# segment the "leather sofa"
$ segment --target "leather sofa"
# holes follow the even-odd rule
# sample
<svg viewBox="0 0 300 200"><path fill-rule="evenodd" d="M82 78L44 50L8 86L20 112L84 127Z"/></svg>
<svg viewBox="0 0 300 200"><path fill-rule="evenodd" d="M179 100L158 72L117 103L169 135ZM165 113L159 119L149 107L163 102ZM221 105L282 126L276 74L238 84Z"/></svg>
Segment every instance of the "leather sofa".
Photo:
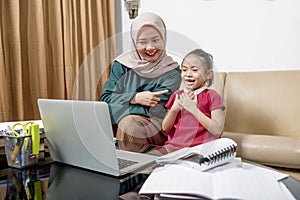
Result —
<svg viewBox="0 0 300 200"><path fill-rule="evenodd" d="M237 155L243 159L269 166L300 180L300 70L285 70L281 71L247 72L223 72L215 74L216 84L212 85L221 95L226 106L226 118L222 137L226 137L231 138L237 142Z"/></svg>

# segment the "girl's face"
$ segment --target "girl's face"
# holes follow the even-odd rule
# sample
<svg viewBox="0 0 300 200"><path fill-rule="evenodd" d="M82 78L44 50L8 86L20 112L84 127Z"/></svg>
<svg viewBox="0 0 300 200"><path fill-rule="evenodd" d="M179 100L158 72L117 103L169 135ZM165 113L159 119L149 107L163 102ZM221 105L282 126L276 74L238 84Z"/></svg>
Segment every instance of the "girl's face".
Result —
<svg viewBox="0 0 300 200"><path fill-rule="evenodd" d="M209 78L210 78L212 70L210 70L206 71L206 67L200 57L193 55L189 55L183 60L181 68L181 76L184 83L188 89L195 90L205 85L205 80Z"/></svg>
<svg viewBox="0 0 300 200"><path fill-rule="evenodd" d="M139 34L137 38L136 45L136 47L140 56L145 60L149 61L150 62L155 62L159 57L162 54L164 46L164 42L159 32L153 27L149 26L145 26L140 29Z"/></svg>

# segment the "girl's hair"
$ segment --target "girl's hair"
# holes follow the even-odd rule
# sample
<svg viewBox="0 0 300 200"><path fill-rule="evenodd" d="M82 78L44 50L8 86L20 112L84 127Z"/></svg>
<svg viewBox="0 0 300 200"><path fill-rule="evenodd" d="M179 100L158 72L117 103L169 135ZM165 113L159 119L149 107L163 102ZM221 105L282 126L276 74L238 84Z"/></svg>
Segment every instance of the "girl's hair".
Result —
<svg viewBox="0 0 300 200"><path fill-rule="evenodd" d="M189 55L194 55L200 57L201 60L206 67L206 70L204 71L207 71L211 69L213 69L213 56L210 54L201 49L196 49L190 52L185 56L183 60L187 58L185 57L191 56ZM209 79L206 79L205 82L207 87L211 86L212 85L214 76L212 75L213 76Z"/></svg>

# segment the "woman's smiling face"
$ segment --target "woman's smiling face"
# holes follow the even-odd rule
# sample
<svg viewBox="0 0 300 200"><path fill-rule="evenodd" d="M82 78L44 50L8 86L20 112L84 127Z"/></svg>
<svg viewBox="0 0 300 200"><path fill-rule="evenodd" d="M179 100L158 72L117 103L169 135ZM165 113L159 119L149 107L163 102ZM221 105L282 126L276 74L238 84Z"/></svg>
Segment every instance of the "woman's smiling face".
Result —
<svg viewBox="0 0 300 200"><path fill-rule="evenodd" d="M145 26L140 29L137 39L136 43L136 47L140 56L145 60L146 60L150 62L155 62L159 57L162 54L164 46L164 42L158 30L151 26Z"/></svg>

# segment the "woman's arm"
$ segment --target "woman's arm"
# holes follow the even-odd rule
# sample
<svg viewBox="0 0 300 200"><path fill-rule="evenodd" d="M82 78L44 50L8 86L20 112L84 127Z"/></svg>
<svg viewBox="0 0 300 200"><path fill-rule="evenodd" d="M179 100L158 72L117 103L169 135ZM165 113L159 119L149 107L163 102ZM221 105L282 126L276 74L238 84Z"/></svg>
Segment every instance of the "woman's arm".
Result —
<svg viewBox="0 0 300 200"><path fill-rule="evenodd" d="M100 97L100 101L104 101L108 103L109 104L112 100L112 95L114 92L116 88L116 86L120 80L121 78L128 70L119 63L115 61L112 66L112 67L109 78L108 79L105 83L103 89L102 88L102 93Z"/></svg>

